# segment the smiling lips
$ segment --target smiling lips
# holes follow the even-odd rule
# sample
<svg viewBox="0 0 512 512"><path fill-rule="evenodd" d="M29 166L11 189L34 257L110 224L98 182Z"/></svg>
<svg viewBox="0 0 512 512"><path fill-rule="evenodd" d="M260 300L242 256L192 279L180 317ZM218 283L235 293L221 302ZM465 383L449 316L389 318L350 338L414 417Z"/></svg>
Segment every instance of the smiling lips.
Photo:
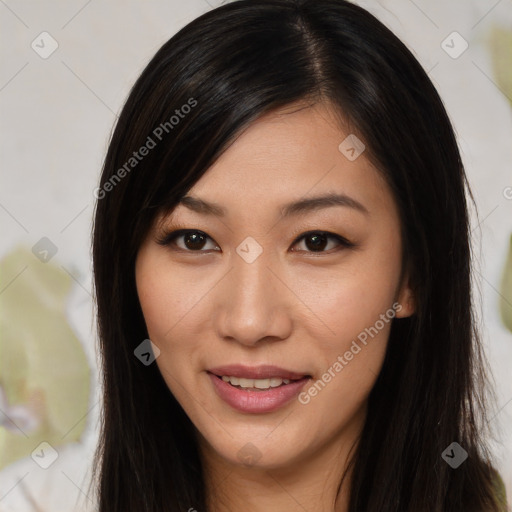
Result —
<svg viewBox="0 0 512 512"><path fill-rule="evenodd" d="M254 413L271 412L283 406L299 393L306 382L312 377L308 374L293 372L279 367L267 365L255 367L249 367L241 365L230 365L211 369L207 372L219 397L232 407L241 412Z"/></svg>

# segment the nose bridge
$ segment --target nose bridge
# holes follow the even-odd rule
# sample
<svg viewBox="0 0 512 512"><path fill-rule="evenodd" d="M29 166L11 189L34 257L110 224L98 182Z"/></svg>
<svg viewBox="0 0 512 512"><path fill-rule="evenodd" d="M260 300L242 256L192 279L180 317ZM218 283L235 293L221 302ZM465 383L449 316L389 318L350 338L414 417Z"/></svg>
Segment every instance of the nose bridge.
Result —
<svg viewBox="0 0 512 512"><path fill-rule="evenodd" d="M220 314L216 317L221 319L218 329L222 336L232 338L246 345L251 345L264 338L271 337L277 338L286 337L290 326L290 320L287 314L285 290L283 285L276 279L274 273L279 273L278 268L273 268L271 255L262 252L252 261L236 254L233 260L233 267L226 277L222 291L223 298L220 302Z"/></svg>

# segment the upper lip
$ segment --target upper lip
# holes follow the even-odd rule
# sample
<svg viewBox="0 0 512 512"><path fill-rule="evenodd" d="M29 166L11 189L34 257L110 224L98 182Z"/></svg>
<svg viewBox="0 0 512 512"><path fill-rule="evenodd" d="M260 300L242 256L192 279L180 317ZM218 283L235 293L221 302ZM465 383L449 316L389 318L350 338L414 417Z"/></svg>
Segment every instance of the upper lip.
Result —
<svg viewBox="0 0 512 512"><path fill-rule="evenodd" d="M253 366L253 367L236 364L237 365L229 365L208 369L209 372L220 377L225 376L231 376L240 378L257 379L280 378L293 380L297 380L309 375L310 374L296 372L271 365L267 365Z"/></svg>

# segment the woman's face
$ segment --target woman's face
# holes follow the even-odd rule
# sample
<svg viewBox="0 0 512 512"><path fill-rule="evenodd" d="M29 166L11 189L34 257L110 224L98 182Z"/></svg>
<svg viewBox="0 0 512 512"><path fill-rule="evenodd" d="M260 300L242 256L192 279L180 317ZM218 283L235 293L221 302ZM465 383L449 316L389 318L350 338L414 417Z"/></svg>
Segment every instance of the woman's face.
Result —
<svg viewBox="0 0 512 512"><path fill-rule="evenodd" d="M343 445L349 433L359 432L364 422L367 399L383 364L391 320L412 314L413 303L407 283L400 284L402 250L398 212L388 186L354 141L341 131L328 107L318 104L310 108L279 110L253 123L186 194L196 200L182 203L165 218L158 218L139 251L136 264L137 288L150 339L161 350L156 362L168 386L198 430L203 447L229 464L251 464L266 468L296 464L326 446ZM165 245L156 241L179 229L187 232L168 237ZM338 201L310 200L329 195L339 195Z"/></svg>

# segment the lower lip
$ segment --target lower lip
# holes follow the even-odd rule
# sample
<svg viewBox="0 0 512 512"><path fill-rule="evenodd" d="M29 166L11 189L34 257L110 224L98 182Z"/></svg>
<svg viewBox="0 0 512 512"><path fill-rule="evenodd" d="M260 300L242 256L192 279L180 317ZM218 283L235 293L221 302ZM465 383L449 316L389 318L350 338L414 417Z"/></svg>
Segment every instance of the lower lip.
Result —
<svg viewBox="0 0 512 512"><path fill-rule="evenodd" d="M210 378L218 395L222 399L229 405L240 412L253 413L264 413L274 411L282 407L299 394L301 390L310 378L306 377L288 384L262 391L243 390L233 386L215 375L208 372Z"/></svg>

